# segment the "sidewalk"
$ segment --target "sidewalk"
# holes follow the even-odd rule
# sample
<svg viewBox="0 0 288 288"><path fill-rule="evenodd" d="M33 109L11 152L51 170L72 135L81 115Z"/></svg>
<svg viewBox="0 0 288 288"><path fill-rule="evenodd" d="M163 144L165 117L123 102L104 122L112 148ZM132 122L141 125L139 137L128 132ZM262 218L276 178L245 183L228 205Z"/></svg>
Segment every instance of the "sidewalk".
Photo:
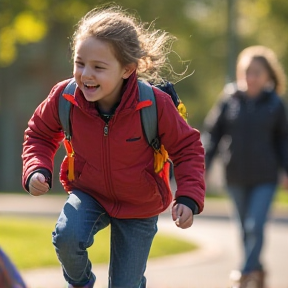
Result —
<svg viewBox="0 0 288 288"><path fill-rule="evenodd" d="M236 268L239 263L240 255L236 225L230 220L232 212L230 202L223 200L214 200L206 199L204 212L200 215L195 217L193 226L189 229L183 230L177 228L171 220L169 211L162 214L159 219L158 227L160 233L176 234L181 237L199 244L201 248L195 252L149 260L146 272L148 283L148 288L229 288L228 276L231 270ZM287 268L288 260L286 260L288 253L288 208L274 207L272 211L271 218L267 226L267 239L263 256L268 272L268 288L288 288ZM66 199L66 195L60 196L47 195L39 197L32 197L23 193L23 195L1 194L0 209L0 214L37 215L58 215ZM64 288L65 284L60 267L21 271L24 278L30 288ZM94 265L93 270L97 276L97 284L94 288L107 288L107 265Z"/></svg>
<svg viewBox="0 0 288 288"><path fill-rule="evenodd" d="M40 214L45 216L54 215L59 215L60 212L66 200L67 196L64 192L63 195L53 195L52 193L42 196L38 197L34 197L25 192L22 194L15 194L1 193L0 210L0 216L2 213L9 214L23 214L27 215ZM204 211L197 217L210 219L213 220L224 220L231 219L232 214L233 210L230 201L227 199L212 199L206 198ZM271 212L270 219L272 221L280 222L284 222L288 223L288 206L274 205ZM170 212L168 211L163 213L166 214Z"/></svg>

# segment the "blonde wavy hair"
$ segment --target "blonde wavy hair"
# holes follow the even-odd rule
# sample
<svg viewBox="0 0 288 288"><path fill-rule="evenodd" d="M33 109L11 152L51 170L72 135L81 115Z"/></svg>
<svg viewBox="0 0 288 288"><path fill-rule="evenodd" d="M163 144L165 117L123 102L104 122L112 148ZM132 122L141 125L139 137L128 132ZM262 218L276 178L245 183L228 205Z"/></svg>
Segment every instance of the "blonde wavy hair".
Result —
<svg viewBox="0 0 288 288"><path fill-rule="evenodd" d="M246 71L252 60L257 60L261 61L264 66L267 70L270 75L271 80L274 82L274 88L278 95L283 95L286 90L286 76L284 71L275 53L269 48L264 46L259 45L257 46L251 46L244 49L239 55L237 59L237 67L236 69L237 79L241 77Z"/></svg>
<svg viewBox="0 0 288 288"><path fill-rule="evenodd" d="M91 36L104 41L110 44L117 60L124 66L133 63L137 63L137 76L154 84L161 83L164 75L169 78L177 78L180 74L176 74L169 62L168 55L172 50L172 45L176 38L168 33L164 31L154 29L152 23L146 28L144 24L135 16L128 13L120 6L113 4L101 6L90 11L78 22L77 26L72 38L72 47L73 55L75 52L75 45L79 42Z"/></svg>

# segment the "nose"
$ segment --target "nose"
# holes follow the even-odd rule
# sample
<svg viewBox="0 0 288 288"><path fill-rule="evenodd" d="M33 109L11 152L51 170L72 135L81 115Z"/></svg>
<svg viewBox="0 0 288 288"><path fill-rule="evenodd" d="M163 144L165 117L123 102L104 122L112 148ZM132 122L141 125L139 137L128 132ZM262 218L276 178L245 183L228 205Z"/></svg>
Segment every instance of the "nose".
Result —
<svg viewBox="0 0 288 288"><path fill-rule="evenodd" d="M87 80L92 78L93 74L92 76L92 72L89 66L85 66L82 71L82 75L81 76L83 80Z"/></svg>

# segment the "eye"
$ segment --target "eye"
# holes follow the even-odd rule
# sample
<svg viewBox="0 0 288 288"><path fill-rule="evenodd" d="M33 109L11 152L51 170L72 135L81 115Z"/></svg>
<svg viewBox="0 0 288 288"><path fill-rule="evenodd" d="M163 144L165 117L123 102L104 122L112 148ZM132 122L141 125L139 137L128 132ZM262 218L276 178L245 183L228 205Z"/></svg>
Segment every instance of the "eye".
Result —
<svg viewBox="0 0 288 288"><path fill-rule="evenodd" d="M84 63L79 61L75 61L75 65L80 66L78 67L83 67L84 65Z"/></svg>
<svg viewBox="0 0 288 288"><path fill-rule="evenodd" d="M96 64L95 69L99 70L106 69L104 67L98 66Z"/></svg>

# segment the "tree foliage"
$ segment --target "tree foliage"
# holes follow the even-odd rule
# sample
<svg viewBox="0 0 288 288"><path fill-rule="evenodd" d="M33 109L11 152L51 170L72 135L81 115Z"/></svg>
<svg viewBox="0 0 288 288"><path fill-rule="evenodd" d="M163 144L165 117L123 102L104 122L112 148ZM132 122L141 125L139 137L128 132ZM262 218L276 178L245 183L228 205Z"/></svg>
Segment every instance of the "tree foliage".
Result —
<svg viewBox="0 0 288 288"><path fill-rule="evenodd" d="M170 32L179 39L172 45L175 52L170 55L170 60L175 71L180 73L188 66L187 74L193 74L176 84L176 89L187 108L189 115L189 124L201 130L203 119L217 98L227 80L229 52L235 48L235 56L244 48L250 45L265 45L273 49L279 57L284 67L288 67L288 35L286 31L288 15L288 0L193 0L120 0L115 2L135 14L148 24L154 21L155 27ZM0 132L5 140L0 145L0 155L3 174L0 178L0 182L3 187L9 186L8 177L11 173L20 176L21 164L19 158L22 148L22 136L28 120L38 104L45 98L54 84L60 80L71 76L72 71L71 54L69 48L70 38L79 19L96 5L104 4L108 1L52 0L0 0L0 83L1 87L0 102L0 120L2 124ZM234 36L237 41L233 47L229 47L228 34L228 5L229 1L234 1L237 10L231 19L237 23ZM7 154L7 149L12 152Z"/></svg>
<svg viewBox="0 0 288 288"><path fill-rule="evenodd" d="M191 101L197 109L192 109L196 115L197 122L202 118L204 97L208 104L204 105L205 109L210 105L213 98L225 81L227 66L227 55L229 47L227 45L227 0L180 0L176 1L168 0L155 1L151 0L123 0L116 3L137 13L145 21L149 23L154 20L157 27L164 29L177 36L179 40L175 44L175 55L171 55L173 65L176 71L183 71L183 66L190 62L190 72L195 71L193 77L185 81L183 87L187 87L191 92L189 97L186 88L180 89L184 96L192 98L194 92L194 97L197 102ZM17 59L21 45L43 41L53 33L56 40L64 43L73 32L73 27L82 16L96 5L107 3L107 1L98 1L60 0L22 0L18 1L0 0L1 4L0 17L0 66L5 67L14 63ZM272 47L282 60L287 63L286 49L288 40L288 33L281 33L281 41L279 41L279 31L285 31L288 11L288 2L284 0L275 1L269 0L228 0L236 2L237 8L237 18L239 43L237 53L246 46L254 44L263 44ZM211 85L206 85L208 79Z"/></svg>

